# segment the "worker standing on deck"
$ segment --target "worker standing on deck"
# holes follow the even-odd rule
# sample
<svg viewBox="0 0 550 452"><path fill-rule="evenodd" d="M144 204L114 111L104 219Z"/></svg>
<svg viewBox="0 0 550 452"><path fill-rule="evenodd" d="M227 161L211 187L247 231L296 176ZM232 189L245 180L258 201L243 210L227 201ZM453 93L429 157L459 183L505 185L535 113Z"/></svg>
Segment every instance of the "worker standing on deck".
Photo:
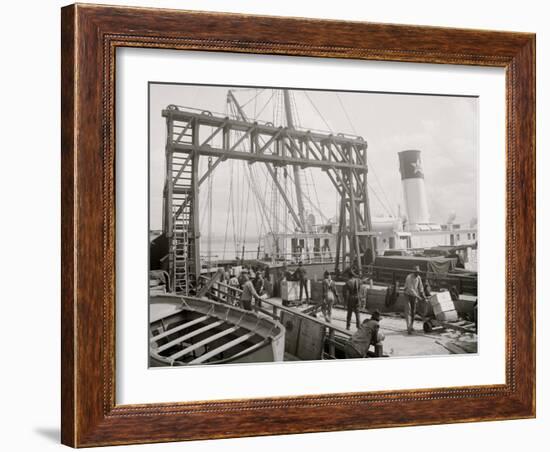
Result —
<svg viewBox="0 0 550 452"><path fill-rule="evenodd" d="M238 279L234 271L235 270L233 270L230 278L228 284L230 286L229 293L229 302L234 305L235 305L238 299L237 294L237 289L240 289L240 284Z"/></svg>
<svg viewBox="0 0 550 452"><path fill-rule="evenodd" d="M350 329L351 321L352 314L355 314L356 320L356 326L358 330L360 327L359 298L360 284L361 284L360 280L357 275L354 271L350 270L350 277L344 286L344 298L346 302L347 310L346 325L346 329L349 330Z"/></svg>
<svg viewBox="0 0 550 452"><path fill-rule="evenodd" d="M302 261L299 262L298 266L294 273L294 276L300 285L300 291L299 302L302 302L303 291L305 287L306 303L310 301L309 297L308 282L306 274L307 273L303 265Z"/></svg>
<svg viewBox="0 0 550 452"><path fill-rule="evenodd" d="M255 289L253 283L246 272L244 275L244 283L242 288L241 301L241 306L246 310L252 311L252 302L253 298L260 299L260 298Z"/></svg>
<svg viewBox="0 0 550 452"><path fill-rule="evenodd" d="M367 307L367 300L369 285L370 281L368 277L365 277L361 279L361 283L359 293L359 309L366 309Z"/></svg>
<svg viewBox="0 0 550 452"><path fill-rule="evenodd" d="M406 325L408 334L412 334L414 330L413 326L417 308L417 301L421 301L426 302L426 298L420 274L420 267L415 265L413 273L411 273L405 278L404 292L409 302L405 304L405 309Z"/></svg>
<svg viewBox="0 0 550 452"><path fill-rule="evenodd" d="M255 277L253 281L254 285L256 291L260 296L263 295L265 288L265 282L262 273L263 272L257 271L255 275Z"/></svg>
<svg viewBox="0 0 550 452"><path fill-rule="evenodd" d="M324 275L324 279L322 285L322 299L321 310L324 316L326 322L331 322L332 307L334 303L336 296L336 291L334 283L329 272L325 271Z"/></svg>
<svg viewBox="0 0 550 452"><path fill-rule="evenodd" d="M254 287L257 293L260 297L265 293L265 281L262 275L262 271L256 271L255 277L253 281ZM258 306L261 307L261 302L262 301L258 300Z"/></svg>
<svg viewBox="0 0 550 452"><path fill-rule="evenodd" d="M244 285L245 281L245 275L249 276L248 275L249 271L248 271L247 267L243 267L243 269L241 272L238 277L238 279L241 290Z"/></svg>
<svg viewBox="0 0 550 452"><path fill-rule="evenodd" d="M380 325L380 312L376 309L369 319L365 319L361 325L351 337L345 347L346 359L355 358L363 358L367 357L369 349L371 345L375 345L375 356L382 356L382 350L381 343L384 339L384 335L379 331Z"/></svg>

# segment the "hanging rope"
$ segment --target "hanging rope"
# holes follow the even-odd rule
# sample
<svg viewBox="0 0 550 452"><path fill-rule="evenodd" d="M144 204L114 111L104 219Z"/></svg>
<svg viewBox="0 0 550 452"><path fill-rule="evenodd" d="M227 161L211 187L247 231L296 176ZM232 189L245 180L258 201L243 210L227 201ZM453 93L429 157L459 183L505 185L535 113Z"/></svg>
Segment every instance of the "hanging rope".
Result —
<svg viewBox="0 0 550 452"><path fill-rule="evenodd" d="M372 172L376 181L379 186L382 193L387 203L387 206L383 203L373 190L373 192L379 201L382 207L393 217L395 216L391 208L391 204L386 194L375 170L375 167L371 165L367 155L367 164ZM335 94L353 133L356 135L358 135L353 123L344 105L338 92L335 92Z"/></svg>
<svg viewBox="0 0 550 452"><path fill-rule="evenodd" d="M231 161L230 168L230 179L229 194L227 204L226 225L224 238L223 259L225 259L226 250L228 233L229 227L229 223L231 212L230 213L231 207L231 201L233 194L233 167L232 165L233 161Z"/></svg>
<svg viewBox="0 0 550 452"><path fill-rule="evenodd" d="M241 108L243 108L245 107L253 101L255 101L258 97L264 90L265 89L260 89L253 97L243 104L242 103Z"/></svg>
<svg viewBox="0 0 550 452"><path fill-rule="evenodd" d="M322 114L313 102L308 93L306 92L308 91L303 91L303 92L308 100L312 106L324 123L328 130L332 133L333 133L332 129L329 124L326 120Z"/></svg>

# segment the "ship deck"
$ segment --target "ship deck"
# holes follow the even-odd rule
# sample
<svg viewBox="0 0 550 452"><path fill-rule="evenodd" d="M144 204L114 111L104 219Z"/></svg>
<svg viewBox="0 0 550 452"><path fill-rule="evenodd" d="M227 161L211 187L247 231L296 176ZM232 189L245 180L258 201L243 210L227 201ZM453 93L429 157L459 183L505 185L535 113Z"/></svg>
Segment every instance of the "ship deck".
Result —
<svg viewBox="0 0 550 452"><path fill-rule="evenodd" d="M384 354L390 357L402 357L444 355L454 354L460 351L456 344L462 344L463 353L475 352L477 341L477 335L450 329L444 329L426 334L423 330L423 322L415 319L414 326L415 331L412 335L407 334L404 316L397 313L384 313L381 318L380 329L386 337L383 342ZM333 307L331 323L338 329L345 330L346 326L346 310L341 307ZM298 312L314 305L304 304L300 306L285 308ZM282 300L278 297L268 298L269 302L282 306ZM351 335L357 330L353 318L350 328ZM291 355L285 353L285 361L297 360ZM365 312L361 312L361 320L371 317ZM315 315L319 319L325 319L320 311Z"/></svg>

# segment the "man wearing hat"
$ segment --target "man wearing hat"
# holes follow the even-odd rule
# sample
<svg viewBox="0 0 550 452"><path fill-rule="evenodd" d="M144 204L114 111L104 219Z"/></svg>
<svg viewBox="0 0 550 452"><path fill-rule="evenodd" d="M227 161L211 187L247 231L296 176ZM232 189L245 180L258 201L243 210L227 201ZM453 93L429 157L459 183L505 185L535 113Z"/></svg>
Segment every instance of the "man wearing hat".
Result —
<svg viewBox="0 0 550 452"><path fill-rule="evenodd" d="M413 269L413 272L406 276L404 287L404 292L409 302L405 304L405 309L406 325L408 334L412 334L413 330L414 319L416 314L417 304L417 300L427 301L424 293L424 289L420 275L420 267L416 265Z"/></svg>
<svg viewBox="0 0 550 452"><path fill-rule="evenodd" d="M385 339L384 334L379 331L380 327L380 312L376 309L372 314L370 319L365 319L359 328L351 337L345 347L346 358L363 358L367 357L369 349L371 345L375 346L375 352L376 356L382 356L382 349L381 342Z"/></svg>

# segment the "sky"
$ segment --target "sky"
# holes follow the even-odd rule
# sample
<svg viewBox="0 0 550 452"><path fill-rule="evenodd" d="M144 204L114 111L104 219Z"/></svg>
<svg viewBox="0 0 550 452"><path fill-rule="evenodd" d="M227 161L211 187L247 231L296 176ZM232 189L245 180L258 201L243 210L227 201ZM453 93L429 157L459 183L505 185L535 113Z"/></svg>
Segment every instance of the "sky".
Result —
<svg viewBox="0 0 550 452"><path fill-rule="evenodd" d="M446 222L450 215L456 215L456 222L467 223L477 215L478 165L478 99L474 97L438 96L418 94L399 94L363 92L290 90L295 125L303 129L360 135L368 142L368 154L371 212L374 217L397 215L399 207L405 213L398 162L398 152L407 149L421 149L426 189L432 222ZM249 118L273 122L275 126L285 125L281 90L269 88L249 88L168 84L150 84L150 229L161 229L162 195L164 178L166 123L160 112L170 103L227 115L227 91L232 88L237 99ZM211 179L212 203L211 236L222 237L228 228L246 232L246 236L256 236L266 230L260 219L258 196L268 205L271 201L272 183L261 164L253 164L251 170L245 162L228 160L218 166ZM306 193L316 207L311 207L306 199L306 213L312 213L318 222L323 219L336 217L337 211L337 195L327 176L319 170L311 169L302 176ZM201 231L209 225L207 200L209 186L206 181L201 187ZM279 229L288 226L283 220L284 214L279 214ZM201 173L207 168L207 158L201 157ZM234 226L234 212L240 212L238 224ZM229 191L233 193L233 211L230 207Z"/></svg>

